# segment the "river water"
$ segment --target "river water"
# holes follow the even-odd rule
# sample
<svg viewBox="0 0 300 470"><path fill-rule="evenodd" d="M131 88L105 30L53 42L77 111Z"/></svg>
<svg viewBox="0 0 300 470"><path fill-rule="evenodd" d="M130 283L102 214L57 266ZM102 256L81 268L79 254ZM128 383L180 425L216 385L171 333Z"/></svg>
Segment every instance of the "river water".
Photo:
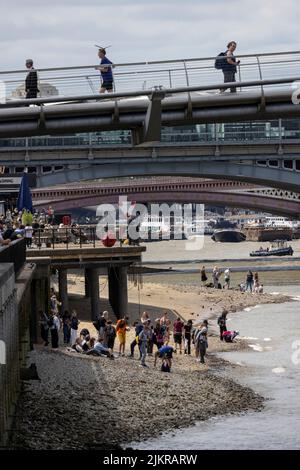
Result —
<svg viewBox="0 0 300 470"><path fill-rule="evenodd" d="M252 351L227 352L219 355L237 365L233 368L227 368L216 373L228 375L240 383L249 386L267 399L264 410L260 412L252 412L236 415L216 417L205 422L201 422L190 428L181 429L174 433L165 434L156 439L152 439L146 442L132 445L138 449L163 449L167 450L188 449L300 449L300 302L300 293L299 286L268 287L269 292L277 291L295 296L295 301L282 304L273 304L255 307L242 312L230 314L227 325L232 329L240 331L241 337L247 337L251 345Z"/></svg>

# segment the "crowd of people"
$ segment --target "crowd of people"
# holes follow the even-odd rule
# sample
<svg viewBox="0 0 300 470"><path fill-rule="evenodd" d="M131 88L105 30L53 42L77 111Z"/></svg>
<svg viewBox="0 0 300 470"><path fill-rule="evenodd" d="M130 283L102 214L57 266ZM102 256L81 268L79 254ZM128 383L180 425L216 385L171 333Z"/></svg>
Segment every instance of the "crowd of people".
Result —
<svg viewBox="0 0 300 470"><path fill-rule="evenodd" d="M111 359L125 356L125 348L128 331L132 331L128 357L133 359L137 350L140 367L148 367L147 358L154 355L154 367L157 363L157 359L161 359L161 370L165 372L171 372L173 354L191 356L193 349L197 361L204 364L208 342L208 329L209 323L206 319L197 324L193 324L193 320L185 321L179 316L172 322L167 311L153 321L145 310L140 319L135 321L131 327L129 323L129 318L125 316L117 320L116 325L112 322L107 311L103 311L93 323L97 334L93 335L86 327L80 328L80 321L75 310L61 312L61 304L57 298L54 288L51 288L50 307L50 313L39 311L40 318L41 336L46 347L51 342L52 349L58 349L61 331L61 340L69 352L97 356L105 356ZM227 330L226 321L227 311L225 309L217 320L220 330L220 341L232 342L238 332ZM118 339L118 349L115 353L115 344Z"/></svg>
<svg viewBox="0 0 300 470"><path fill-rule="evenodd" d="M35 211L33 214L25 209L20 211L16 208L12 210L8 209L6 210L5 214L0 214L0 245L6 245L15 240L21 238L25 238L27 247L31 247L34 234L39 230L43 230L49 228L51 228L54 220L54 211L50 205L47 210Z"/></svg>
<svg viewBox="0 0 300 470"><path fill-rule="evenodd" d="M214 267L212 271L212 281L208 283L208 278L205 266L202 266L200 275L201 277L202 286L211 287L218 289L230 289L231 285L231 273L230 268L227 268L223 271L217 266ZM259 277L257 272L254 273L250 270L247 271L245 282L241 282L238 287L241 292L248 292L258 294L262 294L264 290L263 288L263 284L260 282ZM224 273L224 281L222 285L221 277Z"/></svg>

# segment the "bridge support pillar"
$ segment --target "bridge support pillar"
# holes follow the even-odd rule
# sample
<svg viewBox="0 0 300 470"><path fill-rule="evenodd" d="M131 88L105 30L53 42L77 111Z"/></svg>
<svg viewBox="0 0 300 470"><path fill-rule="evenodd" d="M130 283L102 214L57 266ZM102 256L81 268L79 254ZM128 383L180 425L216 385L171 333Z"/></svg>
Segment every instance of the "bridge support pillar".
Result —
<svg viewBox="0 0 300 470"><path fill-rule="evenodd" d="M128 313L128 298L127 275L127 266L121 266L119 267L109 267L108 270L109 292L109 300L112 307L117 318L121 318Z"/></svg>
<svg viewBox="0 0 300 470"><path fill-rule="evenodd" d="M100 302L99 279L99 270L96 268L89 268L85 270L88 283L90 300L91 314L91 319L95 321L100 312Z"/></svg>
<svg viewBox="0 0 300 470"><path fill-rule="evenodd" d="M84 270L85 284L85 298L90 298L91 296L91 291L89 281L88 270L86 269Z"/></svg>
<svg viewBox="0 0 300 470"><path fill-rule="evenodd" d="M161 141L161 101L165 96L165 92L161 89L155 89L152 94L148 108L144 124L144 142L152 142Z"/></svg>
<svg viewBox="0 0 300 470"><path fill-rule="evenodd" d="M60 268L58 272L59 295L62 304L61 309L63 315L65 310L69 310L68 295L67 274L67 269L63 268Z"/></svg>

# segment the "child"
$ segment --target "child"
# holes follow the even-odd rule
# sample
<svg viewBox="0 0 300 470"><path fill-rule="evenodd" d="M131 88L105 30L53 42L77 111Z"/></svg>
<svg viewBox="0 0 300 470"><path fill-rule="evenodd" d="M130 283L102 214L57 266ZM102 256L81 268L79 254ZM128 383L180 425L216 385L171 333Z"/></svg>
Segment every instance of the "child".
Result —
<svg viewBox="0 0 300 470"><path fill-rule="evenodd" d="M167 345L162 347L155 353L154 366L155 368L158 357L162 359L162 363L161 370L163 372L169 372L171 371L172 361L173 349L172 347Z"/></svg>
<svg viewBox="0 0 300 470"><path fill-rule="evenodd" d="M127 324L126 319L127 321L127 317L123 317L123 318L118 320L116 326L116 332L118 337L119 343L119 356L125 356L125 348L126 338Z"/></svg>

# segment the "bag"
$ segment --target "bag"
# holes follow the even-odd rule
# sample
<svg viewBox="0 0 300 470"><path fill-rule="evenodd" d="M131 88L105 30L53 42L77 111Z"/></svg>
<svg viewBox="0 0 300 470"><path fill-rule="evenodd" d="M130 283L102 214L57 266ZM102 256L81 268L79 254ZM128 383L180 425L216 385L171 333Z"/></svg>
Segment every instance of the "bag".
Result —
<svg viewBox="0 0 300 470"><path fill-rule="evenodd" d="M50 317L47 322L48 326L48 327L52 327L54 324L53 317Z"/></svg>
<svg viewBox="0 0 300 470"><path fill-rule="evenodd" d="M221 52L217 57L215 60L215 69L222 70L226 68L228 64L226 56L227 52Z"/></svg>

